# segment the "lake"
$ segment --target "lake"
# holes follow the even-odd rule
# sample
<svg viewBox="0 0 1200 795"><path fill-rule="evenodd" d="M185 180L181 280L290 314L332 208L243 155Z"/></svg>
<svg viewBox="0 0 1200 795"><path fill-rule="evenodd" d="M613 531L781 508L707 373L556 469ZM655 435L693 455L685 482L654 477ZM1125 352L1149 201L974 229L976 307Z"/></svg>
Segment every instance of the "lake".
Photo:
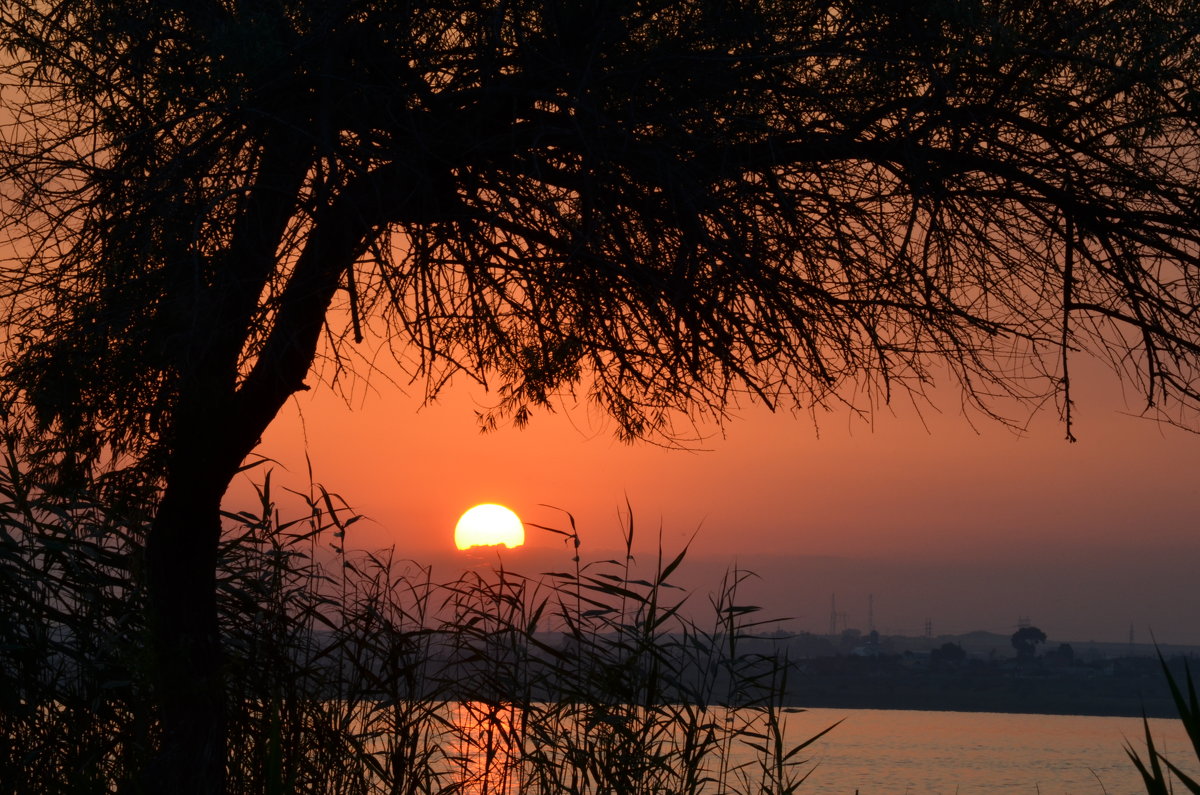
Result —
<svg viewBox="0 0 1200 795"><path fill-rule="evenodd" d="M918 711L815 709L789 716L788 735L797 737L814 732L844 718L844 722L810 749L806 757L817 765L800 791L807 794L870 795L982 795L986 793L1026 793L1048 795L1128 795L1145 792L1140 777L1122 749L1127 738L1139 752L1144 750L1142 723L1138 718ZM1150 720L1156 743L1166 756L1192 775L1199 771L1182 726L1176 721Z"/></svg>
<svg viewBox="0 0 1200 795"><path fill-rule="evenodd" d="M802 753L811 773L799 790L800 795L983 795L990 793L1049 795L1145 795L1141 779L1123 749L1127 739L1144 752L1144 736L1140 718L892 710L813 709L785 714L785 747L797 744L840 720L841 724ZM550 711L525 715L509 707L489 708L475 702L450 708L449 723L457 728L459 738L449 749L458 769L450 775L467 795L502 795L568 791L604 791L594 771L621 768L628 756L611 757L615 742L602 736L616 724L611 721L554 721ZM1182 726L1176 720L1150 720L1156 744L1174 762L1193 775L1200 772ZM726 750L726 763L705 757L706 770L758 770L755 752L739 740ZM527 753L558 755L558 761L540 768L557 781L530 780L528 769L515 761L522 745ZM637 773L632 781L606 783L619 792L632 785L656 791L678 789L680 780L668 774L652 783ZM710 708L705 714L718 723L738 723L754 713ZM590 775L572 765L569 747L578 748L590 761ZM658 735L667 748L677 740L668 735ZM757 791L757 787L734 784L736 791Z"/></svg>

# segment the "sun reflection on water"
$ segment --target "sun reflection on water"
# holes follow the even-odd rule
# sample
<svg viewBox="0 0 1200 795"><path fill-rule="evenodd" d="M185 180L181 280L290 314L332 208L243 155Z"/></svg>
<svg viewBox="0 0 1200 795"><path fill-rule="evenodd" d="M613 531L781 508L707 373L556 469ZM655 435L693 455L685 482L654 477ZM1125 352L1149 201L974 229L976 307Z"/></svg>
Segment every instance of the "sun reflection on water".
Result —
<svg viewBox="0 0 1200 795"><path fill-rule="evenodd" d="M519 790L520 761L519 724L521 717L518 708L510 704L495 704L473 701L451 705L451 720L455 728L448 754L458 773L456 791L468 795L502 795Z"/></svg>

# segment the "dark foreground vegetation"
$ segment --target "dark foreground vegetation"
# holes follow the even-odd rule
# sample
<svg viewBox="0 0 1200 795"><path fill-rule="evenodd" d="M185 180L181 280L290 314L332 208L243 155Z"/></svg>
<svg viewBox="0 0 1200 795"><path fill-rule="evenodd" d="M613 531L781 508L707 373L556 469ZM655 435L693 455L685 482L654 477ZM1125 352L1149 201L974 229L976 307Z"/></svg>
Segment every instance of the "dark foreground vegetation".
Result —
<svg viewBox="0 0 1200 795"><path fill-rule="evenodd" d="M804 758L784 741L785 723L795 719L779 700L788 670L783 660L741 647L753 623L753 608L737 604L739 574L731 574L712 598L707 626L685 618L679 609L686 598L670 581L683 556L659 560L649 580L634 577L628 560L586 564L566 554L565 571L533 579L503 569L468 573L451 583L432 583L427 570L384 554L351 554L341 544L354 517L330 494L317 491L303 520L283 522L274 510L267 477L258 511L227 515L218 577L230 737L226 788L231 793L618 792L791 792L804 777ZM6 793L136 792L161 736L148 681L146 630L136 570L147 518L135 511L120 515L85 497L45 494L32 486L11 457L0 482L0 780ZM562 534L575 551L579 540L570 529Z"/></svg>
<svg viewBox="0 0 1200 795"><path fill-rule="evenodd" d="M1194 795L1200 795L1200 782L1186 774L1176 763L1182 761L1178 755L1165 756L1156 746L1148 722L1144 720L1145 756L1138 752L1131 743L1126 743L1126 753L1141 775L1148 795L1168 795L1175 792L1176 781ZM1200 761L1200 703L1190 669L1186 665L1182 679L1173 674L1165 661L1160 659L1164 675L1183 726L1190 741L1192 755Z"/></svg>

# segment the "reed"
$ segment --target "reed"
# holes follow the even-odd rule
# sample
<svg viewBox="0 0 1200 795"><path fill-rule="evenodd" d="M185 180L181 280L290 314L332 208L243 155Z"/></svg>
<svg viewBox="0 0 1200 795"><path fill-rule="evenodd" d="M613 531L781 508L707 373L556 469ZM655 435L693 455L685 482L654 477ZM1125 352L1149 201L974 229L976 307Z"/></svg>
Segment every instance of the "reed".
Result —
<svg viewBox="0 0 1200 795"><path fill-rule="evenodd" d="M1169 795L1173 793L1172 776L1192 793L1200 795L1200 783L1182 770L1157 749L1147 719L1143 718L1146 749L1146 756L1144 760L1132 744L1126 743L1126 753L1140 774L1148 795ZM1189 738L1196 758L1200 761L1200 704L1189 667L1185 661L1183 682L1177 680L1160 652L1159 659L1182 724Z"/></svg>
<svg viewBox="0 0 1200 795"><path fill-rule="evenodd" d="M660 554L647 573L638 573L633 554L635 527L631 511L625 523L626 552L621 560L584 561L572 519L558 532L575 552L562 572L533 576L502 569L468 572L450 582L434 582L429 569L385 552L351 552L344 541L357 516L335 495L316 487L298 519L280 518L267 473L253 508L227 514L218 581L229 710L228 790L232 793L580 793L790 793L805 779L804 742L789 746L784 729L796 711L780 705L789 665L783 657L748 649L745 638L756 629L757 609L738 600L747 573L731 571L699 612L673 580L687 553ZM151 706L139 566L146 516L134 509L112 511L85 490L69 495L39 489L10 450L0 471L0 781L7 792L138 792L138 776L158 740Z"/></svg>

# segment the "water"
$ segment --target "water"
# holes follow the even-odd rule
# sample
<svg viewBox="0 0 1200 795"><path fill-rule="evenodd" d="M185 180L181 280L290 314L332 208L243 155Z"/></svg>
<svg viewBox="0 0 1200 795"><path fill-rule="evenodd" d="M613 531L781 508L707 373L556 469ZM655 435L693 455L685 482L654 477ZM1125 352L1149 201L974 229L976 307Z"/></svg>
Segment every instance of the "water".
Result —
<svg viewBox="0 0 1200 795"><path fill-rule="evenodd" d="M789 717L789 735L798 738L845 718L844 722L808 751L807 758L817 765L799 792L807 794L870 795L983 795L987 793L1023 793L1049 795L1127 795L1146 792L1139 776L1123 750L1126 739L1144 756L1143 730L1140 718L875 710L814 709ZM1160 751L1190 774L1196 774L1197 763L1178 721L1150 720L1151 728Z"/></svg>
<svg viewBox="0 0 1200 795"><path fill-rule="evenodd" d="M842 723L803 752L811 773L799 790L800 795L981 795L992 793L1043 795L1144 795L1145 790L1124 749L1127 740L1144 756L1144 734L1140 718L880 710L815 709L786 715L785 737L795 745L838 721ZM461 733L451 752L463 765L454 777L469 795L511 795L515 793L554 791L518 783L524 777L510 766L516 758L501 740L516 736L517 712L505 707L490 711L464 705L451 709L450 722ZM1192 776L1198 774L1198 765L1182 727L1177 721L1151 720L1151 728L1158 749ZM583 743L598 729L569 722L555 726ZM730 756L731 763L754 765L755 753L741 744ZM713 717L740 715L717 709Z"/></svg>

